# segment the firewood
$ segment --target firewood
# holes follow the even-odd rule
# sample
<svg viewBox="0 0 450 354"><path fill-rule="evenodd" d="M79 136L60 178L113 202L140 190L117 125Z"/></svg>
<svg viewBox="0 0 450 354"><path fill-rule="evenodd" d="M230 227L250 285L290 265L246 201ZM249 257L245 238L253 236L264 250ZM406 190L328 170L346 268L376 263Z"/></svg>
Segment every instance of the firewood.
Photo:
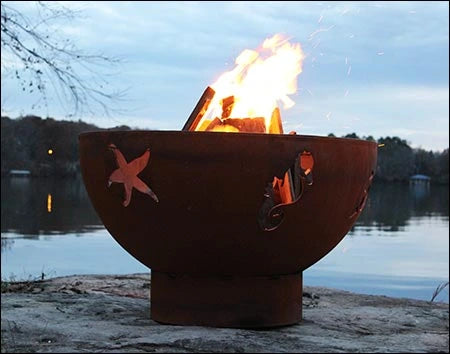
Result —
<svg viewBox="0 0 450 354"><path fill-rule="evenodd" d="M201 126L198 126L196 130L199 131L206 131L206 130L211 123L212 121L208 119L204 119L200 125Z"/></svg>
<svg viewBox="0 0 450 354"><path fill-rule="evenodd" d="M213 128L208 130L208 131L221 132L232 132L239 133L239 130L235 127L230 125L224 124L220 124L222 125L218 125Z"/></svg>
<svg viewBox="0 0 450 354"><path fill-rule="evenodd" d="M200 121L207 110L209 105L215 94L215 92L212 88L208 86L201 97L188 119L185 124L182 130L185 131L195 131Z"/></svg>
<svg viewBox="0 0 450 354"><path fill-rule="evenodd" d="M269 133L274 134L283 134L283 129L281 119L280 112L278 107L275 107L272 113L269 130Z"/></svg>
<svg viewBox="0 0 450 354"><path fill-rule="evenodd" d="M224 131L227 126L234 128L239 132L260 133L265 133L265 119L261 117L255 118L228 118L223 120L216 118L210 123L206 129L206 131L220 131L222 127Z"/></svg>
<svg viewBox="0 0 450 354"><path fill-rule="evenodd" d="M241 132L256 133L265 133L266 131L265 123L265 119L261 117L255 118L228 118L223 120L223 124L230 125L236 128Z"/></svg>
<svg viewBox="0 0 450 354"><path fill-rule="evenodd" d="M212 131L215 127L223 125L223 123L220 119L216 117L215 119L211 121L209 125L205 128L205 131ZM203 123L202 126L203 128Z"/></svg>
<svg viewBox="0 0 450 354"><path fill-rule="evenodd" d="M231 117L230 116L233 108L234 102L234 96L230 96L221 100L222 106L222 119Z"/></svg>

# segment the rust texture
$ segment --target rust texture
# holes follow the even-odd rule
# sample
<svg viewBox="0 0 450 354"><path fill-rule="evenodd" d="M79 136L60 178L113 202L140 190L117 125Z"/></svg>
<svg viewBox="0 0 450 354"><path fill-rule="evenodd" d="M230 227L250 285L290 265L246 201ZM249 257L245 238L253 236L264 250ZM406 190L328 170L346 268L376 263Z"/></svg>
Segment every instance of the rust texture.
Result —
<svg viewBox="0 0 450 354"><path fill-rule="evenodd" d="M164 323L174 323L184 325L189 325L193 324L207 326L231 327L246 328L283 326L301 321L302 305L302 272L289 275L249 277L227 276L195 276L184 274L169 274L152 271L151 278L152 289L151 296L151 319Z"/></svg>
<svg viewBox="0 0 450 354"><path fill-rule="evenodd" d="M319 260L335 247L351 228L364 206L376 164L377 143L352 139L290 135L172 131L106 131L80 134L80 160L84 182L91 201L105 226L118 243L138 260L150 268L155 279L152 288L152 317L162 322L184 324L201 324L232 327L245 327L241 318L253 319L248 326L257 327L294 323L299 320L299 309L294 309L291 299L286 302L269 291L273 283L271 277L298 274ZM265 231L258 220L268 186L277 178L282 180L289 169L295 173L289 178L296 183L295 170L291 168L296 160L302 183L300 198L282 206L282 222L271 231ZM134 189L128 206L124 207L125 194L123 183L114 183L108 188L108 179L117 168L115 155L109 147L113 143L122 153L126 161L133 161L149 149L152 157L137 177L157 194L159 203ZM301 278L296 279L300 292L290 285L281 285L280 290L288 300L301 294ZM182 311L180 300L173 297L174 292L184 290L190 297L184 305L193 304L190 311ZM219 291L233 299L233 305L216 299L206 306L202 305L208 297L217 297ZM223 308L230 308L229 321L223 319ZM249 294L246 284L259 290ZM166 274L175 274L173 281L167 280ZM233 278L227 283L219 283L225 277ZM313 175L313 184L307 183ZM202 318L210 318L207 324Z"/></svg>

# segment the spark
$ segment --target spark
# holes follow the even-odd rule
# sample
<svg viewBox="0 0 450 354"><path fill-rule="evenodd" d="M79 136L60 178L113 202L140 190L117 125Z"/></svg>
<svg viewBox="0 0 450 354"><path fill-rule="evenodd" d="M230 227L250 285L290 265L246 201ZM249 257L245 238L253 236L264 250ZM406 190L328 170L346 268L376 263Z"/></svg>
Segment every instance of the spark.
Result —
<svg viewBox="0 0 450 354"><path fill-rule="evenodd" d="M331 120L330 119L332 112L330 112L332 111L328 112L326 116L327 120Z"/></svg>
<svg viewBox="0 0 450 354"><path fill-rule="evenodd" d="M322 23L321 22L323 18L323 15L320 15L318 22L318 23Z"/></svg>
<svg viewBox="0 0 450 354"><path fill-rule="evenodd" d="M349 76L351 72L351 67L352 69L351 65L350 65L347 72L347 76Z"/></svg>
<svg viewBox="0 0 450 354"><path fill-rule="evenodd" d="M344 97L347 97L349 93L349 90L347 89L344 95Z"/></svg>
<svg viewBox="0 0 450 354"><path fill-rule="evenodd" d="M384 52L378 52L377 55L382 56L380 55L384 55Z"/></svg>
<svg viewBox="0 0 450 354"><path fill-rule="evenodd" d="M354 34L350 34L349 37L350 38L354 38Z"/></svg>
<svg viewBox="0 0 450 354"><path fill-rule="evenodd" d="M378 144L378 147L384 147L386 145L384 144Z"/></svg>
<svg viewBox="0 0 450 354"><path fill-rule="evenodd" d="M409 11L410 14L414 14L417 12L414 10Z"/></svg>
<svg viewBox="0 0 450 354"><path fill-rule="evenodd" d="M311 33L308 40L312 40L314 36L318 33L322 32L326 32L330 30L336 26L334 25L329 26L331 27L325 28L321 28Z"/></svg>
<svg viewBox="0 0 450 354"><path fill-rule="evenodd" d="M348 57L346 57L345 59L345 63L347 66L348 62Z"/></svg>
<svg viewBox="0 0 450 354"><path fill-rule="evenodd" d="M304 125L303 123L300 123L296 125L293 127L295 130L300 130L302 129Z"/></svg>
<svg viewBox="0 0 450 354"><path fill-rule="evenodd" d="M344 15L350 11L349 9L346 9L342 11L341 15Z"/></svg>

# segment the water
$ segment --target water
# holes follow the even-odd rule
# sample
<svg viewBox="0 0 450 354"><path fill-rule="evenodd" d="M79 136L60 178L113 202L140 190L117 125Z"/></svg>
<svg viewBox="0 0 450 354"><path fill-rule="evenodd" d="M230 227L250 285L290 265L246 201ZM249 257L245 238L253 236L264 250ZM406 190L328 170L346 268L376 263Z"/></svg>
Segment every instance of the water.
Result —
<svg viewBox="0 0 450 354"><path fill-rule="evenodd" d="M393 184L381 185L374 184L370 192L370 196L365 209L353 228L339 245L325 257L304 272L304 284L332 287L362 293L429 300L437 286L449 278L449 186L414 187ZM150 271L147 267L136 260L118 245L104 228L91 205L81 179L40 179L17 177L1 179L1 279L37 279L44 273L45 277L51 277L78 274L124 274ZM438 301L449 302L448 287L437 296Z"/></svg>

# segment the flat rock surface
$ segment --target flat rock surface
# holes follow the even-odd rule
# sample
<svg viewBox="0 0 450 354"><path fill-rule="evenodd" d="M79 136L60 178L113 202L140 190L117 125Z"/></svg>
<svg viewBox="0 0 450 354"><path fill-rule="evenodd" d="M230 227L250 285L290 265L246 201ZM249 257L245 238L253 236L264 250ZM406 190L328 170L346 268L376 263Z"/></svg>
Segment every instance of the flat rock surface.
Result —
<svg viewBox="0 0 450 354"><path fill-rule="evenodd" d="M163 325L151 320L149 299L150 275L135 274L123 276L73 276L28 283L2 284L1 309L1 352L230 352L449 352L449 304L359 294L319 287L304 287L303 308L303 321L297 325L267 330L253 330Z"/></svg>

